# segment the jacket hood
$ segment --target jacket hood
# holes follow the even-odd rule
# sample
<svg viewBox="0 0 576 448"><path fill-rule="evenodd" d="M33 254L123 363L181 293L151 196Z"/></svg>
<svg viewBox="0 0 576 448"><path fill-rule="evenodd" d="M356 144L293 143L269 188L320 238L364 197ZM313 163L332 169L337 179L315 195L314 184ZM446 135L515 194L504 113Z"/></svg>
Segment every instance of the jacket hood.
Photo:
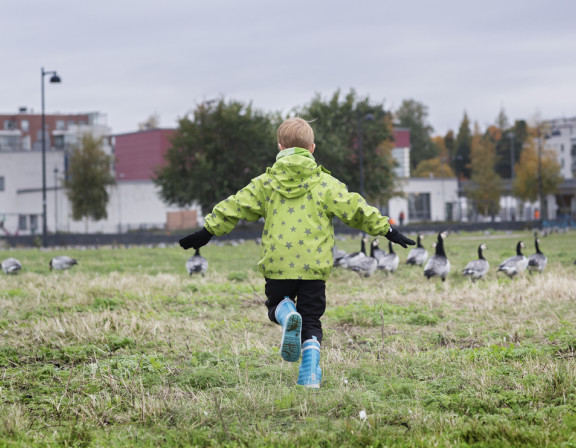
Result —
<svg viewBox="0 0 576 448"><path fill-rule="evenodd" d="M299 197L305 194L320 182L322 172L330 173L321 166L317 165L313 156L308 150L296 147L283 150L278 153L276 163L270 168L268 168L267 173L270 179L270 184L272 188L283 196L289 198Z"/></svg>

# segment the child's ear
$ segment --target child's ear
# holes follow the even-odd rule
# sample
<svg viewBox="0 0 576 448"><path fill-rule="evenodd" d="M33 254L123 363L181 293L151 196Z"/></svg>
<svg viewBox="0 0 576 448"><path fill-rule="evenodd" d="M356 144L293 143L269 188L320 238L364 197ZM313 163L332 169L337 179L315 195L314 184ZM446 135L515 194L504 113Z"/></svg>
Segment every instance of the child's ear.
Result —
<svg viewBox="0 0 576 448"><path fill-rule="evenodd" d="M278 150L281 151L285 149L279 142L278 145Z"/></svg>
<svg viewBox="0 0 576 448"><path fill-rule="evenodd" d="M311 154L313 154L315 149L315 145L316 147L315 143L312 143L312 144L309 149L308 149Z"/></svg>

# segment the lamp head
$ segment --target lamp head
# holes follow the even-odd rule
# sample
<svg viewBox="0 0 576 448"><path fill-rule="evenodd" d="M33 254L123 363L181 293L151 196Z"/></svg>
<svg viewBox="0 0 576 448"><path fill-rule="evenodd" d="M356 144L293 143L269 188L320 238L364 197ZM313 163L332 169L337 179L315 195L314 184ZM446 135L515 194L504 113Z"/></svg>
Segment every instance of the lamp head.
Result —
<svg viewBox="0 0 576 448"><path fill-rule="evenodd" d="M56 73L52 75L50 79L50 83L61 83L61 79Z"/></svg>

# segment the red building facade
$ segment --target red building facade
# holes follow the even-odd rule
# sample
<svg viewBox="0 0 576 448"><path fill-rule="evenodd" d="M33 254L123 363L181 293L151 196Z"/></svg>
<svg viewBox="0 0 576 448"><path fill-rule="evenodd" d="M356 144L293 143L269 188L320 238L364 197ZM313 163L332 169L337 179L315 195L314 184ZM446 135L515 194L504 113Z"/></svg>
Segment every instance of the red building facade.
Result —
<svg viewBox="0 0 576 448"><path fill-rule="evenodd" d="M116 177L117 181L149 180L153 178L155 169L164 164L164 160L163 156L171 145L170 140L175 131L174 129L153 129L142 131L118 135L114 136L114 146L116 165Z"/></svg>

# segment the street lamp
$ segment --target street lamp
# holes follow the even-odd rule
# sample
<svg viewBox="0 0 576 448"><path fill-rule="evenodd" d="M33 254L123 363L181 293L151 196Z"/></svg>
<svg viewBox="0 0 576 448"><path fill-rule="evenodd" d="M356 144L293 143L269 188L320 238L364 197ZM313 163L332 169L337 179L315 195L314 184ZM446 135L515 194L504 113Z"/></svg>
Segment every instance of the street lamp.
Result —
<svg viewBox="0 0 576 448"><path fill-rule="evenodd" d="M42 197L43 213L42 236L42 241L43 247L47 247L47 210L46 187L46 138L45 111L44 78L47 75L52 75L50 78L50 83L61 83L61 78L57 75L56 71L45 71L43 67L41 69L41 121L42 131L41 129L42 137Z"/></svg>
<svg viewBox="0 0 576 448"><path fill-rule="evenodd" d="M362 121L374 121L374 114L368 113L362 117L362 115L358 112L358 155L359 163L360 185L360 194L363 198L365 196L364 183L363 155L362 130Z"/></svg>

